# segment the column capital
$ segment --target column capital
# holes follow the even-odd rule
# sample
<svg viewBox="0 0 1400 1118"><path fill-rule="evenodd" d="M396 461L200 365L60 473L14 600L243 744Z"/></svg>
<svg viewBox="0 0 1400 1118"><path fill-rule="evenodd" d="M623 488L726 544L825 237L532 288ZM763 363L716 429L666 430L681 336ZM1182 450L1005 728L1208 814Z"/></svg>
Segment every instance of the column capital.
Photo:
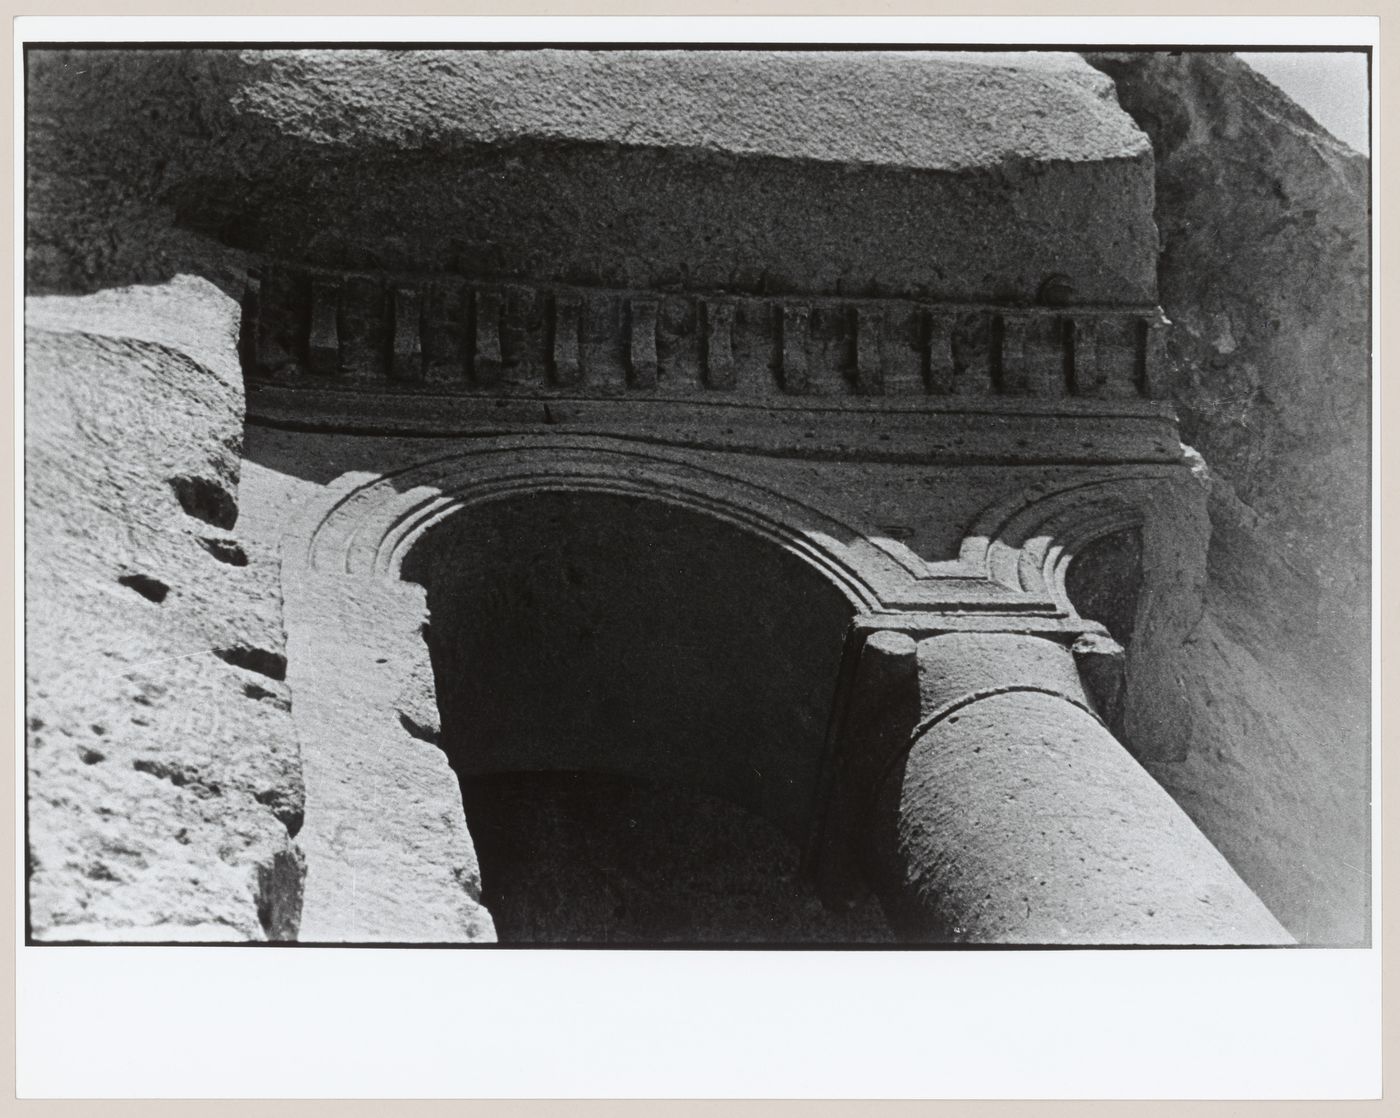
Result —
<svg viewBox="0 0 1400 1118"><path fill-rule="evenodd" d="M958 709L991 696L1015 692L1037 692L1057 697L1102 720L1084 687L1072 647L1044 637L1017 633L963 633L944 634L919 640L917 647L920 715L914 736L921 734Z"/></svg>

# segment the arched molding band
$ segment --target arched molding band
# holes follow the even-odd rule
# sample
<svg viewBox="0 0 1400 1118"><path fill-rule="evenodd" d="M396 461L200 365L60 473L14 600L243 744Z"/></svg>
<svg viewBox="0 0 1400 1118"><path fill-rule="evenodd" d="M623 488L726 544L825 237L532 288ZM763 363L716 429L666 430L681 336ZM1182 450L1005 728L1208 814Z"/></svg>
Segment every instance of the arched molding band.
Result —
<svg viewBox="0 0 1400 1118"><path fill-rule="evenodd" d="M424 534L450 516L478 504L547 491L607 493L657 501L715 517L768 540L819 571L862 615L935 614L966 618L1001 615L1081 623L1064 591L1064 572L1078 548L1109 532L1143 523L1144 488L1179 474L1178 468L1089 480L1044 493L1020 493L985 510L964 540L957 561L930 563L880 529L818 506L808 493L798 497L781 492L758 469L746 474L719 467L704 452L644 445L625 439L596 436L516 435L476 439L470 448L383 474L347 473L312 500L286 536L283 553L317 570L397 580L404 558Z"/></svg>
<svg viewBox="0 0 1400 1118"><path fill-rule="evenodd" d="M525 495L552 492L585 493L636 497L712 516L768 541L805 561L838 587L856 611L879 606L879 599L854 566L815 543L809 535L737 505L697 492L668 488L654 479L579 475L524 477L472 485L469 489L419 502L394 526L394 532L377 546L372 571L380 577L398 577L405 559L422 538L436 526L462 510Z"/></svg>
<svg viewBox="0 0 1400 1118"><path fill-rule="evenodd" d="M515 436L487 440L468 451L426 461L383 475L348 474L305 509L283 551L288 556L299 550L306 565L316 570L397 580L405 557L425 534L448 517L473 506L538 492L589 492L634 496L696 511L725 521L772 542L820 571L861 614L920 604L919 583L928 565L907 547L894 541L875 542L874 534L748 478L737 477L697 462L683 452L659 451L622 440Z"/></svg>
<svg viewBox="0 0 1400 1118"><path fill-rule="evenodd" d="M1070 563L1087 545L1116 532L1144 526L1153 488L1180 479L1182 471L1172 468L1140 470L1039 491L1025 491L987 507L976 519L960 547L959 565L1008 590L1048 599L1067 616L1077 616L1066 590L1065 579Z"/></svg>

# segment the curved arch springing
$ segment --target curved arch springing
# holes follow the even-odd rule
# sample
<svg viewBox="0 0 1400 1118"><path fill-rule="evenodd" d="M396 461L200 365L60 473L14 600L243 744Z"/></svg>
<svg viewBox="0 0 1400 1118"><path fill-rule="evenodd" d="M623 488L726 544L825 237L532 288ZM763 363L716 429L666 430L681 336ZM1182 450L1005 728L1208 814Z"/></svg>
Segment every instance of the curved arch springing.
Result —
<svg viewBox="0 0 1400 1118"><path fill-rule="evenodd" d="M405 557L423 534L464 508L534 492L589 492L633 496L677 506L722 520L777 545L824 575L858 611L877 611L926 574L927 565L908 549L875 542L875 535L753 480L724 473L687 456L600 438L547 439L521 437L483 441L483 446L369 479L348 474L330 509L321 513L308 535L306 559L314 568L397 578Z"/></svg>
<svg viewBox="0 0 1400 1118"><path fill-rule="evenodd" d="M977 519L962 544L959 562L1006 589L1050 599L1070 617L1078 614L1066 588L1066 576L1074 558L1090 545L1112 534L1145 526L1143 485L1153 485L1166 477L1160 470L1084 481L1054 489L1024 492L988 507Z"/></svg>

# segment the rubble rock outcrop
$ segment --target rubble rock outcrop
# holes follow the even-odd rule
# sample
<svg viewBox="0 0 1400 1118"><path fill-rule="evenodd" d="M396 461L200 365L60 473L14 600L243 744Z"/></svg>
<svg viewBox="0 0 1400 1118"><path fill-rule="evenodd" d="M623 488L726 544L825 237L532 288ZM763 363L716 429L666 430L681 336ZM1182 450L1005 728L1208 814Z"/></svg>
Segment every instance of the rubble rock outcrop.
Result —
<svg viewBox="0 0 1400 1118"><path fill-rule="evenodd" d="M1367 940L1369 891L1370 449L1371 352L1369 161L1331 136L1270 82L1230 54L1176 52L1090 55L1089 60L1114 78L1120 102L1151 138L1156 164L1156 218L1163 241L1157 283L1169 320L1170 392L1179 409L1183 439L1204 458L1212 525L1205 616L1174 665L1180 687L1160 698L1194 728L1186 760L1153 767L1157 776L1294 934L1304 943L1358 944Z"/></svg>
<svg viewBox="0 0 1400 1118"><path fill-rule="evenodd" d="M159 286L110 289L94 295L31 298L26 305L26 680L29 924L33 938L46 941L235 941L296 938L304 863L294 839L303 819L301 768L290 719L276 559L238 538L235 529L243 417L237 306L206 280L185 276Z"/></svg>

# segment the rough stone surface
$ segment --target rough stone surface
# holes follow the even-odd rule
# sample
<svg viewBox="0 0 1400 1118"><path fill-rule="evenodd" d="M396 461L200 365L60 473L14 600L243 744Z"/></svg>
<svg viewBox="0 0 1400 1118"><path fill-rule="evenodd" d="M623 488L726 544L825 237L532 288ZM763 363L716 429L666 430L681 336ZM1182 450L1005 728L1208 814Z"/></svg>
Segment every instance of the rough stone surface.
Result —
<svg viewBox="0 0 1400 1118"><path fill-rule="evenodd" d="M198 96L203 78L180 52L35 51L26 56L25 283L28 294L91 292L114 286L163 283L182 273L200 275L240 300L245 278L236 252L208 237L178 227L168 188L199 164L218 130Z"/></svg>
<svg viewBox="0 0 1400 1118"><path fill-rule="evenodd" d="M1157 171L1157 216L1163 243L1158 277L1162 304L1174 326L1168 337L1172 397L1178 403L1183 437L1253 514L1255 534L1324 595L1317 608L1300 614L1310 627L1350 626L1369 617L1370 407L1370 161L1326 133L1266 79L1230 55L1182 53L1102 62L1117 82L1119 99L1153 139Z"/></svg>
<svg viewBox="0 0 1400 1118"><path fill-rule="evenodd" d="M290 721L275 557L234 535L242 424L241 373L236 359L237 307L207 282L185 277L159 287L110 290L89 298L32 298L26 305L26 680L29 912L31 934L40 940L244 940L296 938L301 906L302 857L293 839L304 816L298 753Z"/></svg>
<svg viewBox="0 0 1400 1118"><path fill-rule="evenodd" d="M30 288L83 283L115 270L160 272L202 232L229 245L335 267L396 269L624 287L888 294L1033 302L1052 276L1079 302L1138 303L1154 301L1150 158L1144 140L1108 97L1105 81L1074 57L735 53L371 51L211 52L36 52L30 55L31 134L46 151L30 173L44 210L31 225ZM82 240L70 237L76 217L94 225L93 191L123 229Z"/></svg>
<svg viewBox="0 0 1400 1118"><path fill-rule="evenodd" d="M1157 218L1164 244L1158 276L1162 305L1174 325L1169 334L1170 392L1179 405L1183 436L1209 463L1211 537L1205 617L1162 671L1182 681L1176 690L1161 689L1162 716L1194 726L1186 761L1153 771L1291 930L1305 943L1360 944L1369 938L1369 836L1370 422L1369 161L1330 136L1268 81L1229 55L1189 53L1093 56L1091 60L1115 79L1120 102L1152 139L1157 166Z"/></svg>
<svg viewBox="0 0 1400 1118"><path fill-rule="evenodd" d="M935 720L886 779L872 824L872 864L892 926L903 939L985 943L1280 944L1293 941L1174 802L1088 711L1069 650L1040 639L959 634L928 639L919 648L924 717Z"/></svg>
<svg viewBox="0 0 1400 1118"><path fill-rule="evenodd" d="M534 433L576 423L596 434L729 450L738 470L860 520L881 543L947 566L971 520L995 494L1128 457L1179 462L1169 422L988 408L977 432L959 430L956 414L815 413L608 416L582 406L444 410L438 438L378 439L373 430L427 432L381 399L329 392L325 422L367 431L357 439L262 432L255 531L233 538L239 412L233 307L190 273L244 300L246 272L283 253L299 267L636 290L1139 306L1158 299L1151 152L1098 73L1070 56L518 52L261 51L32 51L28 60L27 280L31 294L67 294L135 283L163 286L31 302L29 500L31 906L36 931L61 926L71 938L236 939L295 935L303 872L291 830L300 809L277 609L267 558L298 503L348 470L380 471L457 451L464 434ZM1208 610L1200 620L1145 596L1136 605L1125 707L1129 738L1190 731L1191 756L1155 773L1297 935L1310 942L1360 942L1366 889L1365 702L1354 636L1365 624L1364 300L1347 301L1365 267L1364 164L1323 137L1275 91L1225 58L1097 58L1157 151L1162 299L1178 324L1173 385L1187 431L1213 464ZM308 792L307 938L470 941L493 935L430 687L421 601L411 588L299 582L295 562L285 571L297 724L318 749ZM1165 514L1143 530L1144 586L1155 572ZM1023 765L1046 760L1031 726L1016 724ZM1121 751L1098 759L1128 788L1139 771ZM1139 850L1127 863L1171 876L1181 867ZM1091 743L1096 722L1069 709L1067 735ZM931 735L914 768L947 757Z"/></svg>
<svg viewBox="0 0 1400 1118"><path fill-rule="evenodd" d="M240 53L248 74L235 97L239 110L279 133L347 151L386 146L409 150L533 138L642 147L658 147L853 165L870 163L924 170L957 170L993 166L1009 158L1043 161L1112 159L1142 154L1142 135L1113 108L1111 84L1069 52L831 52L575 50L548 49L533 51L412 50L279 50Z"/></svg>
<svg viewBox="0 0 1400 1118"><path fill-rule="evenodd" d="M480 905L481 883L475 852L466 827L457 780L444 755L418 725L403 717L400 701L430 669L421 631L425 618L422 589L408 584L309 574L290 555L283 568L294 715L302 743L308 823L301 839L307 855L306 891L300 939L305 942L493 942L495 935L490 914Z"/></svg>

